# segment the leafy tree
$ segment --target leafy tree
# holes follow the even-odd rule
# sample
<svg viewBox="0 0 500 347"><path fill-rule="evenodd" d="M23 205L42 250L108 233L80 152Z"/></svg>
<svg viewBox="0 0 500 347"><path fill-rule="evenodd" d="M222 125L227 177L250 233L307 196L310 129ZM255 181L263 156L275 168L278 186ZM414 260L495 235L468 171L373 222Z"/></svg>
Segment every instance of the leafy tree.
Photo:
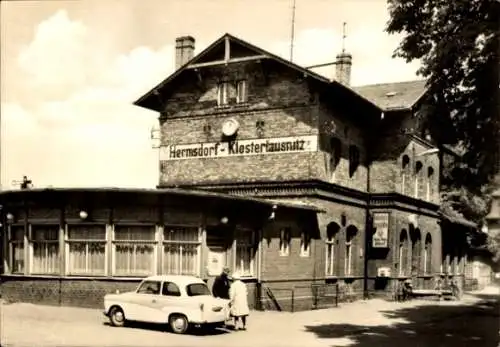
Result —
<svg viewBox="0 0 500 347"><path fill-rule="evenodd" d="M493 177L499 171L500 151L499 55L500 25L500 0L388 0L390 18L386 29L389 34L402 33L404 37L393 55L404 58L407 62L419 59L423 65L417 73L426 78L430 97L425 109L427 116L427 129L438 145L451 144L462 150L463 154L460 159L443 164L443 186L444 190L442 209L444 213L464 217L481 224L489 209L488 192L491 187Z"/></svg>

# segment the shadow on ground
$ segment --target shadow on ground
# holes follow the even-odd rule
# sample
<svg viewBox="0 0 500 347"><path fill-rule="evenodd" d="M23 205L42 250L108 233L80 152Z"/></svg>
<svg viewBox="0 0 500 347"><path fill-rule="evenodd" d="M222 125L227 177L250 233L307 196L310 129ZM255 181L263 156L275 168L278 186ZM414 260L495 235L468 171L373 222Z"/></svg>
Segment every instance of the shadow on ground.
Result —
<svg viewBox="0 0 500 347"><path fill-rule="evenodd" d="M167 324L159 324L136 322L127 322L125 327L116 328L112 326L109 322L104 322L103 324L111 328L120 329L140 329L161 332L165 332L174 334L169 328ZM193 327L188 330L186 334L193 336L213 336L227 334L232 330L231 327L225 328L205 328L201 327L197 328Z"/></svg>
<svg viewBox="0 0 500 347"><path fill-rule="evenodd" d="M500 307L499 296L491 295L476 295L481 301L476 304L468 306L464 305L450 306L435 304L382 312L389 319L403 320L405 323L398 322L392 325L369 326L345 324L331 324L312 326L306 326L307 331L315 333L318 338L341 338L351 340L349 346L366 347L380 346L429 347L449 346L454 347L499 347L500 337Z"/></svg>

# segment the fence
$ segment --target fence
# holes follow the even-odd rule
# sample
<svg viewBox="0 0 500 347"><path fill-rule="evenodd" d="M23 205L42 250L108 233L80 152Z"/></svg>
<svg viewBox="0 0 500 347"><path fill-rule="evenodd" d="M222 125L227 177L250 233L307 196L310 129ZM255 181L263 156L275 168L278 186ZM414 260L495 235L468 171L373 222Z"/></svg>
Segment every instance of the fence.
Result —
<svg viewBox="0 0 500 347"><path fill-rule="evenodd" d="M333 284L315 283L308 285L293 286L289 288L272 288L268 285L258 283L256 290L256 309L260 310L264 310L264 301L273 304L270 308L279 311L289 311L294 312L299 307L305 309L316 309L330 307L338 307L340 292L338 284ZM296 295L299 293L303 295Z"/></svg>

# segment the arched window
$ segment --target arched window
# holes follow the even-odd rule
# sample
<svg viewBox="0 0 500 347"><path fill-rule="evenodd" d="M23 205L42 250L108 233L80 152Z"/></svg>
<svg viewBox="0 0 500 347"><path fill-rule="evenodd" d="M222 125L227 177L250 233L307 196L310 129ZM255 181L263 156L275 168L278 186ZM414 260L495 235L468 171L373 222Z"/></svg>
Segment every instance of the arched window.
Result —
<svg viewBox="0 0 500 347"><path fill-rule="evenodd" d="M331 222L327 227L327 237L325 242L326 248L325 253L326 251L325 266L325 276L335 276L337 273L336 251L337 243L337 235L341 227L335 222Z"/></svg>
<svg viewBox="0 0 500 347"><path fill-rule="evenodd" d="M353 255L355 244L355 239L358 231L356 227L351 225L352 226L347 227L346 231L345 252L345 257L344 272L346 276L352 275L353 273L353 261L354 257Z"/></svg>
<svg viewBox="0 0 500 347"><path fill-rule="evenodd" d="M350 147L349 145L349 176L352 177L356 171L359 166L360 162L360 154L359 150L355 145L351 145Z"/></svg>
<svg viewBox="0 0 500 347"><path fill-rule="evenodd" d="M411 246L411 274L419 274L420 272L421 249L421 236L419 228L415 229L412 225L410 228Z"/></svg>
<svg viewBox="0 0 500 347"><path fill-rule="evenodd" d="M399 274L400 276L404 276L407 274L408 270L408 237L407 232L404 228L401 232L400 236L399 251Z"/></svg>
<svg viewBox="0 0 500 347"><path fill-rule="evenodd" d="M414 194L415 198L422 198L423 196L424 185L423 184L422 170L423 166L422 162L418 161L417 161L415 165L415 190Z"/></svg>
<svg viewBox="0 0 500 347"><path fill-rule="evenodd" d="M425 240L424 257L424 274L431 274L432 272L432 238L429 232L426 236Z"/></svg>
<svg viewBox="0 0 500 347"><path fill-rule="evenodd" d="M435 181L434 174L434 170L432 167L428 167L427 170L427 180L426 199L427 201L431 201L433 199L434 195L434 190L435 184L434 179Z"/></svg>
<svg viewBox="0 0 500 347"><path fill-rule="evenodd" d="M401 174L401 193L404 194L407 192L406 185L408 184L410 176L410 159L408 155L403 155L402 159Z"/></svg>
<svg viewBox="0 0 500 347"><path fill-rule="evenodd" d="M340 162L341 156L342 146L341 141L337 138L331 138L330 141L330 163L329 167L330 177L333 182L334 178L334 174L337 167Z"/></svg>

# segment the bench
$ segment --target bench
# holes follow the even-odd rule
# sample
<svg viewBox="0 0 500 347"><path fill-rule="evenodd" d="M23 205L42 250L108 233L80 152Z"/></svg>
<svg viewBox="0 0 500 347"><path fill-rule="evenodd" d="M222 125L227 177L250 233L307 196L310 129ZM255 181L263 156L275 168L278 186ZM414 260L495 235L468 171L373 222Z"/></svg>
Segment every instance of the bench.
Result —
<svg viewBox="0 0 500 347"><path fill-rule="evenodd" d="M440 298L449 298L453 296L453 294L452 290L448 290L428 289L413 289L411 293L411 296L415 298L422 297L429 297L436 296Z"/></svg>

